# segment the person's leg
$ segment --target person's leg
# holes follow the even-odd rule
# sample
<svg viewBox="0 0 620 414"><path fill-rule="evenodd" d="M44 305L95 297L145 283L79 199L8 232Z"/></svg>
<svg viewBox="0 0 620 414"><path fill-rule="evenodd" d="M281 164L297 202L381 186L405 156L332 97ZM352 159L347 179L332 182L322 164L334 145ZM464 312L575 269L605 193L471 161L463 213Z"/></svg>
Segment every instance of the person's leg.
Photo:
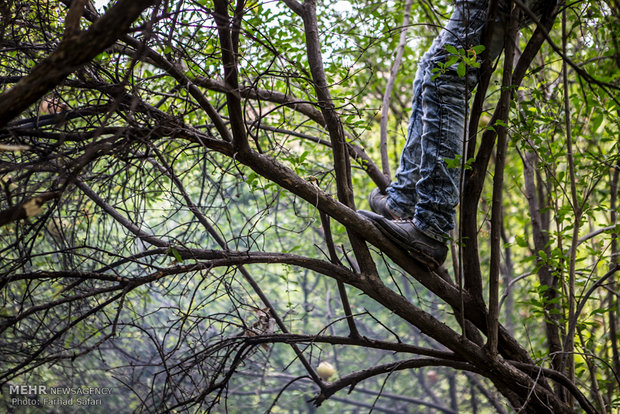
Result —
<svg viewBox="0 0 620 414"><path fill-rule="evenodd" d="M413 222L420 231L441 242L454 226L455 208L459 200L460 163L458 159L462 154L466 128L466 113L469 97L478 82L478 71L474 68L468 68L464 77L457 73L458 62L438 76L434 76L431 69L444 63L450 56L446 50L447 45L466 50L479 44L487 10L487 1L482 0L458 1L448 25L441 33L428 58L430 63L425 71L422 89L422 105L423 109L421 142L420 177L416 185L418 199ZM448 160L454 160L452 168L448 166Z"/></svg>
<svg viewBox="0 0 620 414"><path fill-rule="evenodd" d="M418 228L431 237L441 240L453 227L455 207L459 197L459 168L448 168L445 159L453 159L461 155L465 130L465 119L468 97L477 84L477 70L469 68L465 77L460 77L456 71L458 63L447 69L445 73L436 76L432 71L451 57L446 49L447 45L466 50L480 43L480 37L485 21L488 0L457 0L450 20L420 62L414 85L414 93L412 113L409 125L407 141L401 155L401 163L396 175L396 180L388 189L388 207L401 217L409 217L415 212L414 222Z"/></svg>
<svg viewBox="0 0 620 414"><path fill-rule="evenodd" d="M449 23L435 41L420 63L414 86L414 98L406 145L402 152L401 163L396 175L396 181L388 188L387 196L382 199L376 196L374 206L382 207L380 212L373 208L374 212L359 211L365 216L373 220L380 229L396 243L416 254L422 262L434 266L445 261L447 249L444 243L449 232L454 226L455 209L459 196L460 163L457 159L462 153L466 129L466 115L469 97L478 82L477 69L468 68L466 76L460 77L457 72L458 62L436 77L432 71L450 58L446 45L465 50L480 44L482 31L485 23L488 0L461 0L456 2L454 11ZM496 22L489 51L490 58L494 60L499 54L503 46L504 21L507 16L506 3L500 0L499 18ZM539 16L553 8L556 0L527 0L526 4ZM454 160L455 168L448 168L447 160ZM395 215L406 220L393 220ZM527 19L523 19L522 26L528 23ZM413 220L407 219L414 212Z"/></svg>
<svg viewBox="0 0 620 414"><path fill-rule="evenodd" d="M432 70L450 58L445 46L467 50L481 43L481 35L486 22L488 0L460 0L455 2L455 8L448 24L435 41L420 66L423 71L419 95L420 103L414 106L413 113L418 117L413 120L418 126L411 128L413 138L410 149L406 147L403 151L403 158L412 174L409 180L416 180L414 186L402 187L404 192L415 187L415 203L414 224L423 233L439 241L443 240L454 227L455 208L459 200L460 162L456 159L462 156L466 133L466 119L469 97L478 83L478 69L467 68L466 76L459 76L457 72L458 62L439 76L434 76ZM504 1L500 1L498 13L489 50L489 58L493 60L499 55L503 47L505 23L509 14ZM553 4L555 0L527 0L526 6L539 16ZM389 203L399 197L393 193L401 191L400 183L407 181L397 175L397 184L391 187ZM445 160L454 160L455 167L449 168ZM529 18L522 18L521 27L530 23ZM411 163L406 155L411 152L414 158ZM418 162L420 167L409 167L409 165Z"/></svg>
<svg viewBox="0 0 620 414"><path fill-rule="evenodd" d="M395 242L426 257L424 261L430 265L444 262L447 252L443 243L448 233L454 226L455 207L458 203L460 168L448 168L447 160L453 160L462 154L468 99L478 80L477 70L468 67L467 75L462 77L457 74L458 63L446 69L444 73L436 74L432 71L448 60L451 56L446 49L447 45L466 50L479 44L488 5L488 0L461 0L456 2L455 8L448 24L434 41L431 47L421 60L414 84L414 96L407 140L401 156L401 164L396 174L396 180L388 189L387 207L402 219L414 216L413 221L392 220L388 217L366 212L362 213L370 218Z"/></svg>
<svg viewBox="0 0 620 414"><path fill-rule="evenodd" d="M388 198L387 203L389 209L400 218L412 218L414 214L417 201L416 184L420 178L420 169L421 149L420 140L422 133L422 86L424 78L429 62L425 55L419 63L413 86L413 91L412 110L408 125L406 142L401 153L400 165L395 174L395 180L387 189Z"/></svg>

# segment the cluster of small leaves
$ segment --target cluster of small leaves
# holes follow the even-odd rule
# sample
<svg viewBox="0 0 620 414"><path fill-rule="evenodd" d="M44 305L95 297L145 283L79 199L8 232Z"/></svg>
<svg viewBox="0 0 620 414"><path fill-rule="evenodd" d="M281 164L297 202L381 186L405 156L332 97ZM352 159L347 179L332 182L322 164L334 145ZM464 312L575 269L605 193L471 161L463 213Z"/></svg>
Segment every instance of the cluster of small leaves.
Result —
<svg viewBox="0 0 620 414"><path fill-rule="evenodd" d="M463 48L458 49L452 45L448 44L444 47L450 56L443 62L437 62L437 66L431 69L431 73L433 73L430 80L434 80L438 77L445 74L449 70L456 70L457 75L462 78L466 75L467 68L480 68L480 62L478 57L485 49L485 45L477 45L467 50Z"/></svg>

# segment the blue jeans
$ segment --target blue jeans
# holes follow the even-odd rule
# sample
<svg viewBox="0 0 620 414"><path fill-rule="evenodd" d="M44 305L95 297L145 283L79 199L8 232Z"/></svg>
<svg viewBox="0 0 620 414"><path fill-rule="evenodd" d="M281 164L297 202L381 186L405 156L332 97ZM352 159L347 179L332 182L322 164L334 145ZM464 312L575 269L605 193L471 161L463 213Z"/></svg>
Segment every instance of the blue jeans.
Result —
<svg viewBox="0 0 620 414"><path fill-rule="evenodd" d="M488 0L460 0L455 2L454 10L449 22L420 61L413 87L414 93L406 143L401 155L400 166L396 172L395 181L388 188L388 208L401 217L412 218L417 228L434 239L444 241L449 231L454 228L455 208L459 200L460 167L449 168L445 161L461 157L466 136L466 110L471 92L478 83L478 70L468 66L466 76L460 78L457 73L458 62L433 79L432 69L449 58L446 45L465 50L480 44L488 6ZM498 29L494 36L489 52L491 58L497 57L503 46L503 24L495 24Z"/></svg>

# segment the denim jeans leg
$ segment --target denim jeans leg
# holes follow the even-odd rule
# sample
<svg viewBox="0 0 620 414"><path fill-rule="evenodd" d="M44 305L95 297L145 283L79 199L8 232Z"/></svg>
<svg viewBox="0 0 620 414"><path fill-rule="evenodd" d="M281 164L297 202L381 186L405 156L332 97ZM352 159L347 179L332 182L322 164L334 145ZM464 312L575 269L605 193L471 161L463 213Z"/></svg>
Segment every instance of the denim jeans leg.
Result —
<svg viewBox="0 0 620 414"><path fill-rule="evenodd" d="M402 218L414 216L414 222L421 231L438 240L443 240L454 227L455 209L459 199L460 168L448 168L446 160L462 156L466 130L466 115L469 97L478 82L478 71L469 67L466 76L460 77L457 73L458 62L434 79L432 70L449 58L446 45L466 50L480 43L488 6L488 0L457 0L449 22L420 61L414 84L414 93L406 143L401 155L401 164L396 172L395 181L388 189L388 207ZM500 0L498 14L488 52L490 59L495 59L503 49L505 22L509 12L506 1ZM556 0L526 0L526 4L539 17L554 6ZM528 18L524 18L521 27L532 22Z"/></svg>
<svg viewBox="0 0 620 414"><path fill-rule="evenodd" d="M415 206L417 202L416 183L421 178L419 169L421 156L421 147L420 143L422 132L422 102L421 95L424 76L428 63L424 58L420 61L413 86L414 96L412 102L412 110L407 131L407 139L402 151L401 156L400 164L395 174L395 181L387 188L388 198L388 208L401 218L412 218L415 210Z"/></svg>
<svg viewBox="0 0 620 414"><path fill-rule="evenodd" d="M469 96L479 80L476 68L468 68L466 75L462 77L457 74L457 63L433 79L432 69L450 58L445 45L450 45L458 49L462 48L466 50L480 43L481 33L485 23L488 2L484 0L456 1L454 10L449 22L428 54L429 61L422 86L422 156L420 160L420 173L421 177L416 186L418 201L415 212L414 223L421 231L436 239L443 240L454 227L455 209L459 199L460 168L449 168L446 160L452 160L462 155L463 143L466 138L466 114Z"/></svg>
<svg viewBox="0 0 620 414"><path fill-rule="evenodd" d="M458 203L460 168L448 168L445 159L454 159L462 154L468 99L478 80L478 75L475 69L469 67L466 77L459 77L456 71L458 63L447 69L444 73L433 79L432 69L447 60L450 56L445 47L451 45L458 49L467 49L480 43L480 36L485 22L488 0L461 0L456 2L450 21L433 43L431 47L421 60L414 84L414 98L407 139L401 158L401 164L396 174L396 181L388 190L388 206L398 214L408 213L415 204L414 222L419 229L435 239L442 240L454 226L455 208Z"/></svg>

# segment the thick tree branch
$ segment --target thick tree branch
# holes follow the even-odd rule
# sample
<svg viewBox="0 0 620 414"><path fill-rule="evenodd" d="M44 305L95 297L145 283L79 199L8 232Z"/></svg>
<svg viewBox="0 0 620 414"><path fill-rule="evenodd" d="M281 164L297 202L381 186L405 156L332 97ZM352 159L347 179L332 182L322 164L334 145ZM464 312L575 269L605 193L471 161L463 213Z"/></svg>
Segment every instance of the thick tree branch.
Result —
<svg viewBox="0 0 620 414"><path fill-rule="evenodd" d="M303 19L306 38L306 45L308 61L314 84L314 88L319 106L325 120L332 144L333 162L336 180L338 199L349 208L355 209L351 176L350 158L344 130L332 100L323 66L316 12L316 0L306 0L303 5ZM347 228L348 236L357 260L361 268L369 277L378 278L378 271L366 245L359 235Z"/></svg>
<svg viewBox="0 0 620 414"><path fill-rule="evenodd" d="M28 75L24 77L10 89L0 94L0 127L5 125L16 116L22 112L57 85L71 73L94 58L112 44L124 33L128 30L131 23L136 20L145 9L154 4L156 0L120 0L112 7L87 30L79 35L70 37L62 41L57 49L48 57L34 67Z"/></svg>
<svg viewBox="0 0 620 414"><path fill-rule="evenodd" d="M112 217L130 232L142 240L158 247L166 247L170 245L168 243L153 235L146 232L141 229L131 221L125 217L81 180L76 180L76 186L108 214Z"/></svg>
<svg viewBox="0 0 620 414"><path fill-rule="evenodd" d="M85 7L88 0L74 0L69 10L65 19L65 30L63 36L63 40L67 40L73 37L78 35L80 31L80 23L83 12Z"/></svg>
<svg viewBox="0 0 620 414"><path fill-rule="evenodd" d="M544 221L541 215L542 204L544 201L537 196L536 187L534 176L537 164L537 155L533 152L527 151L522 158L525 194L531 219L534 247L537 259L538 268L537 273L541 284L550 287L543 293L546 300L543 305L545 309L551 316L552 320L545 321L546 336L550 352L553 357L552 361L554 368L559 369L559 358L562 348L557 321L558 317L558 306L556 302L558 282L557 277L554 276L551 268L543 261L540 253L549 254L548 235L548 230L545 226Z"/></svg>
<svg viewBox="0 0 620 414"><path fill-rule="evenodd" d="M301 16L303 15L303 5L296 0L282 0L292 11Z"/></svg>
<svg viewBox="0 0 620 414"><path fill-rule="evenodd" d="M501 254L501 228L503 224L502 215L504 171L507 147L507 129L511 97L514 92L511 87L512 83L512 73L515 50L515 40L518 28L519 14L518 9L512 7L512 2L508 2L512 9L504 39L505 49L505 55L502 82L502 89L498 105L500 111L498 116L501 124L497 126L497 148L495 160L495 169L493 179L493 187L491 221L491 254L489 276L489 299L488 303L489 309L487 322L488 336L487 346L492 355L497 353L499 302L499 281Z"/></svg>
<svg viewBox="0 0 620 414"><path fill-rule="evenodd" d="M214 9L213 16L217 24L217 28L221 47L221 54L224 71L224 81L230 87L230 91L226 93L228 111L231 121L231 128L233 136L233 144L236 150L240 152L248 151L249 147L240 97L238 93L239 86L237 64L233 43L230 31L230 24L228 12L228 0L214 0Z"/></svg>
<svg viewBox="0 0 620 414"><path fill-rule="evenodd" d="M357 346L396 352L410 353L448 360L461 361L454 353L429 348L425 348L400 342L396 343L392 342L377 340L366 337L362 337L354 338L350 336L306 335L284 334L277 334L275 335L265 335L249 337L245 337L244 341L251 344L276 343L280 342L287 343L325 343L335 345L340 345Z"/></svg>

